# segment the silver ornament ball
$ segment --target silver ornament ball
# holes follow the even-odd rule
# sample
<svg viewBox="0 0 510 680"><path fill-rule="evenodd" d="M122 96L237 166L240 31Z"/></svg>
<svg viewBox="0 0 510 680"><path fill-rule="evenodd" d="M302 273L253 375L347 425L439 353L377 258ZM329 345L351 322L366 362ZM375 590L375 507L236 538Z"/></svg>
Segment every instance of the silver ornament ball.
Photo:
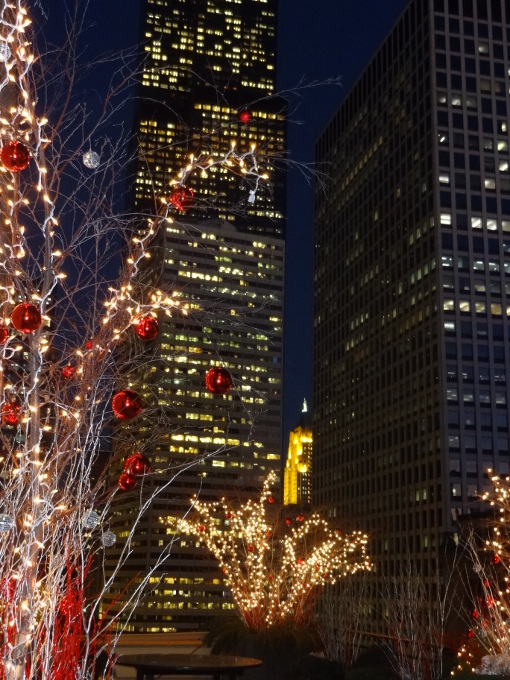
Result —
<svg viewBox="0 0 510 680"><path fill-rule="evenodd" d="M82 524L85 528L92 529L98 526L100 519L98 514L95 510L90 510L85 513L82 518Z"/></svg>
<svg viewBox="0 0 510 680"><path fill-rule="evenodd" d="M101 539L103 546L108 547L112 547L116 542L117 538L114 532L109 530L103 533Z"/></svg>
<svg viewBox="0 0 510 680"><path fill-rule="evenodd" d="M0 532L5 533L3 532L8 532L14 525L14 520L12 516L5 514L1 513L3 514L0 514Z"/></svg>
<svg viewBox="0 0 510 680"><path fill-rule="evenodd" d="M83 154L83 164L89 169L95 169L99 166L100 162L100 157L95 151L89 150Z"/></svg>

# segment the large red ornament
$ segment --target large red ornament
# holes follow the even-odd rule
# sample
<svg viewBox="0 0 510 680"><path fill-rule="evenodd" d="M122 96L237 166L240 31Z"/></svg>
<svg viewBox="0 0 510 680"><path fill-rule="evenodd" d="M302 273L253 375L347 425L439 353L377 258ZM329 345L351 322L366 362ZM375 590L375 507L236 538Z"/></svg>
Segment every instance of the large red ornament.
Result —
<svg viewBox="0 0 510 680"><path fill-rule="evenodd" d="M214 394L224 395L232 388L232 379L228 370L222 367L213 367L206 372L205 382L207 389Z"/></svg>
<svg viewBox="0 0 510 680"><path fill-rule="evenodd" d="M0 325L0 344L4 344L7 340L9 336L9 332L7 327L3 325Z"/></svg>
<svg viewBox="0 0 510 680"><path fill-rule="evenodd" d="M128 456L125 462L124 471L132 474L136 476L140 476L151 473L151 466L149 460L141 453L137 452Z"/></svg>
<svg viewBox="0 0 510 680"><path fill-rule="evenodd" d="M305 518L304 514L299 514L297 517L297 521L299 522L303 522L305 519Z"/></svg>
<svg viewBox="0 0 510 680"><path fill-rule="evenodd" d="M74 374L76 369L71 365L67 365L62 368L62 373L63 377L67 380L71 378Z"/></svg>
<svg viewBox="0 0 510 680"><path fill-rule="evenodd" d="M11 323L15 329L23 333L31 333L35 331L40 327L42 320L40 311L38 307L29 303L21 303L15 307L11 315Z"/></svg>
<svg viewBox="0 0 510 680"><path fill-rule="evenodd" d="M492 560L494 564L498 564L500 562L500 558L498 554L495 553L493 556Z"/></svg>
<svg viewBox="0 0 510 680"><path fill-rule="evenodd" d="M112 409L117 418L124 420L129 420L135 418L141 411L143 407L141 399L137 393L130 389L126 389L115 394L112 400Z"/></svg>
<svg viewBox="0 0 510 680"><path fill-rule="evenodd" d="M30 160L30 153L28 147L24 144L17 141L8 141L2 148L0 152L0 159L5 168L13 172L20 172L28 167Z"/></svg>
<svg viewBox="0 0 510 680"><path fill-rule="evenodd" d="M2 417L2 423L13 426L18 424L21 408L19 404L15 402L6 402L2 407L1 411Z"/></svg>
<svg viewBox="0 0 510 680"><path fill-rule="evenodd" d="M188 210L193 206L194 198L194 193L192 189L183 185L181 186L176 186L172 191L170 195L170 201L175 208L180 211L184 212Z"/></svg>
<svg viewBox="0 0 510 680"><path fill-rule="evenodd" d="M246 124L250 123L252 119L252 115L250 111L245 109L246 110L241 110L239 113L239 121L244 124Z"/></svg>
<svg viewBox="0 0 510 680"><path fill-rule="evenodd" d="M157 319L151 316L142 316L137 322L135 326L135 331L138 336L143 340L150 341L156 338L159 332L159 325Z"/></svg>
<svg viewBox="0 0 510 680"><path fill-rule="evenodd" d="M118 485L122 491L128 491L132 490L136 487L137 481L134 475L127 472L123 472L120 476L118 481Z"/></svg>

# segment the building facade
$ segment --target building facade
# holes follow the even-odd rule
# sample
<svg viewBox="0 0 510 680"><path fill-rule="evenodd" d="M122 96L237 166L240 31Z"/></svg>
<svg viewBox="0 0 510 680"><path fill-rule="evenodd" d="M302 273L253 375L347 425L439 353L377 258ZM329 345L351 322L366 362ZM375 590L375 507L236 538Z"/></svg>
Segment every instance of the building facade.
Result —
<svg viewBox="0 0 510 680"><path fill-rule="evenodd" d="M243 232L227 222L208 220L203 223L174 223L167 226L162 287L174 291L186 312L160 318L159 337L151 343L150 357L131 377L131 385L141 396L149 414L129 427L133 439L149 459L153 472L144 479L143 487L118 495L114 507L117 544L108 551L106 568L113 571L127 543L132 551L104 602L103 609L113 616L123 605L125 592L132 593L150 572L145 594L131 613L127 631L156 632L195 630L206 627L211 619L232 612L229 592L216 561L191 537L175 535L171 520L189 513L193 496L199 493L201 500L215 501L225 495L234 502L257 496L270 470L281 470L281 392L282 388L284 240ZM215 367L226 368L232 379L232 388L225 394L216 394L205 388L206 372ZM116 477L121 472L124 457L112 468ZM146 506L133 535L132 528L145 502ZM167 421L168 429L159 427Z"/></svg>
<svg viewBox="0 0 510 680"><path fill-rule="evenodd" d="M250 202L249 187L244 178L220 167L213 167L207 174L197 173L190 177L189 184L195 195L194 206L187 216L216 217L234 223L241 229L282 236L284 232L284 177L281 165L285 148L285 102L275 95L276 61L276 0L252 0L243 3L233 0L143 0L142 5L142 28L140 41L145 54L136 112L137 148L135 166L134 208L150 210L157 198L167 194L170 183L189 162L190 155L214 157L225 156L234 141L240 154L254 147L270 179L257 192L255 201Z"/></svg>
<svg viewBox="0 0 510 680"><path fill-rule="evenodd" d="M311 506L312 496L312 471L313 437L312 420L306 401L304 399L301 417L295 428L290 432L287 458L285 463L284 474L283 501L285 505Z"/></svg>
<svg viewBox="0 0 510 680"><path fill-rule="evenodd" d="M320 137L316 148L318 162L330 164L329 193L316 192L316 215L314 395L314 501L336 518L345 518L371 534L370 547L379 580L397 575L401 562L411 559L417 572L431 577L446 537L456 532L456 519L479 508L479 496L489 485L487 469L509 473L508 384L510 377L509 329L510 295L510 140L508 125L510 81L510 6L502 0L411 0L395 25Z"/></svg>
<svg viewBox="0 0 510 680"><path fill-rule="evenodd" d="M162 197L168 201L174 183L193 158L219 160L235 145L239 155L254 150L261 172L268 175L252 195L252 187L239 169L216 164L186 177L185 186L193 191L193 200L184 213L170 206L170 218L153 251L153 265L141 276L145 286L173 292L187 312L160 318L160 335L142 350L134 346L133 353L144 351L147 358L129 377L129 384L139 392L147 408L142 417L123 430L122 438L139 447L150 461L152 472L135 491L119 494L115 502L117 545L110 550L105 570L111 574L123 550L132 550L102 606L111 618L150 574L136 607L121 612L128 631L143 632L196 630L232 608L228 590L216 562L189 537L174 535L168 521L189 512L193 495L214 502L224 495L234 500L258 495L268 470L281 470L281 429L284 249L284 176L280 165L285 149L285 103L275 96L276 52L276 0L142 0L140 44L144 57L135 110L136 149L133 154L133 185L129 201L134 215L154 212ZM204 380L208 370L215 367L226 369L233 380L232 390L222 396L207 391ZM118 477L122 465L121 446L117 443L112 475ZM135 533L131 528L146 503Z"/></svg>

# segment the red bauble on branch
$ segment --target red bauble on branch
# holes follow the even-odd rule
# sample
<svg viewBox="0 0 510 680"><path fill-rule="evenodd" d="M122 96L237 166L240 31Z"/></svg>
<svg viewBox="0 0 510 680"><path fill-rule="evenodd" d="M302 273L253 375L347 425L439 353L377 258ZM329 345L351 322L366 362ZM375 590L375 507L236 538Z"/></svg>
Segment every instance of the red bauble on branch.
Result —
<svg viewBox="0 0 510 680"><path fill-rule="evenodd" d="M30 160L30 153L28 147L23 143L16 141L10 141L3 145L0 154L0 160L5 168L13 172L20 172L28 167Z"/></svg>
<svg viewBox="0 0 510 680"><path fill-rule="evenodd" d="M71 365L67 365L62 368L62 374L65 379L68 380L74 375L76 369Z"/></svg>
<svg viewBox="0 0 510 680"><path fill-rule="evenodd" d="M136 487L137 483L136 477L132 474L127 472L123 472L120 476L118 481L118 485L122 491L128 491L132 490Z"/></svg>
<svg viewBox="0 0 510 680"><path fill-rule="evenodd" d="M213 367L206 372L205 382L207 389L214 394L224 395L232 388L232 379L228 370L222 367Z"/></svg>
<svg viewBox="0 0 510 680"><path fill-rule="evenodd" d="M141 399L137 393L130 389L126 389L115 394L112 400L112 409L117 418L124 420L129 420L135 418L141 411L143 407Z"/></svg>
<svg viewBox="0 0 510 680"><path fill-rule="evenodd" d="M8 339L9 337L9 332L7 327L3 325L0 325L0 344L4 344Z"/></svg>
<svg viewBox="0 0 510 680"><path fill-rule="evenodd" d="M246 109L239 111L239 121L244 124L249 124L252 120L252 115L250 111Z"/></svg>
<svg viewBox="0 0 510 680"><path fill-rule="evenodd" d="M14 328L20 332L25 333L33 333L40 327L42 320L40 311L38 307L29 303L21 303L15 307L11 315L11 322Z"/></svg>
<svg viewBox="0 0 510 680"><path fill-rule="evenodd" d="M141 453L137 452L127 457L125 463L124 468L124 472L126 472L136 476L140 476L151 473L151 466L149 460Z"/></svg>
<svg viewBox="0 0 510 680"><path fill-rule="evenodd" d="M21 406L16 402L6 402L2 407L1 411L2 419L2 423L8 425L17 425L19 420L19 415L21 411Z"/></svg>
<svg viewBox="0 0 510 680"><path fill-rule="evenodd" d="M192 189L183 185L181 186L176 186L172 191L170 195L170 201L173 206L178 210L184 212L188 210L193 206L194 198L194 193Z"/></svg>
<svg viewBox="0 0 510 680"><path fill-rule="evenodd" d="M146 341L150 341L156 338L159 332L159 325L157 319L149 315L147 316L143 316L139 318L135 326L135 332L141 339Z"/></svg>

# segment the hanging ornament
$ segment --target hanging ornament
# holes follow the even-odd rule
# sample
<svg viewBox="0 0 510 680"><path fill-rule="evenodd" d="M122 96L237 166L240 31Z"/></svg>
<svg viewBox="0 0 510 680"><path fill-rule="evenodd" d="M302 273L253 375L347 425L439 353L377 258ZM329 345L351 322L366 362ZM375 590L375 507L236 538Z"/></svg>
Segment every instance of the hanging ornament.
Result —
<svg viewBox="0 0 510 680"><path fill-rule="evenodd" d="M0 344L4 344L7 340L9 336L9 332L7 327L3 325L0 325Z"/></svg>
<svg viewBox="0 0 510 680"><path fill-rule="evenodd" d="M479 613L476 609L471 612L471 615L473 619L478 619L479 617Z"/></svg>
<svg viewBox="0 0 510 680"><path fill-rule="evenodd" d="M2 407L1 411L2 419L3 424L14 426L18 424L19 420L19 415L21 411L21 406L16 402L6 402Z"/></svg>
<svg viewBox="0 0 510 680"><path fill-rule="evenodd" d="M299 514L297 517L297 521L299 522L303 522L305 519L305 518L304 514Z"/></svg>
<svg viewBox="0 0 510 680"><path fill-rule="evenodd" d="M11 315L11 322L14 328L20 332L25 333L31 333L35 331L40 327L42 320L40 311L38 307L29 303L21 303L14 308Z"/></svg>
<svg viewBox="0 0 510 680"><path fill-rule="evenodd" d="M112 408L116 417L122 420L130 420L136 417L141 412L143 407L141 399L137 393L130 389L126 389L115 394L112 400Z"/></svg>
<svg viewBox="0 0 510 680"><path fill-rule="evenodd" d="M198 526L198 530L200 533L204 533L205 531L205 525L202 524Z"/></svg>
<svg viewBox="0 0 510 680"><path fill-rule="evenodd" d="M8 141L2 148L0 152L0 159L5 168L13 172L20 172L28 167L30 160L30 153L28 147L24 144L17 141Z"/></svg>
<svg viewBox="0 0 510 680"><path fill-rule="evenodd" d="M211 393L221 395L225 394L232 388L232 379L228 370L222 367L213 367L206 372L205 383L207 388Z"/></svg>
<svg viewBox="0 0 510 680"><path fill-rule="evenodd" d="M1 515L0 513L0 532L3 533L10 531L14 526L14 521L13 517L7 514L2 513Z"/></svg>
<svg viewBox="0 0 510 680"><path fill-rule="evenodd" d="M170 201L173 206L178 210L184 212L188 210L193 206L194 198L194 193L192 189L183 185L175 186L170 195Z"/></svg>
<svg viewBox="0 0 510 680"><path fill-rule="evenodd" d="M255 546L251 544L250 543L247 547L247 550L251 553L253 553L255 550Z"/></svg>
<svg viewBox="0 0 510 680"><path fill-rule="evenodd" d="M89 169L95 169L99 166L100 162L100 157L95 151L89 150L83 154L82 160L84 165Z"/></svg>
<svg viewBox="0 0 510 680"><path fill-rule="evenodd" d="M151 473L151 466L149 460L141 453L137 452L127 457L125 462L124 471L136 476L140 476Z"/></svg>
<svg viewBox="0 0 510 680"><path fill-rule="evenodd" d="M62 374L65 379L68 380L74 375L76 369L71 365L67 365L62 368Z"/></svg>
<svg viewBox="0 0 510 680"><path fill-rule="evenodd" d="M492 560L494 564L498 564L500 562L500 558L498 554L494 554L492 558Z"/></svg>
<svg viewBox="0 0 510 680"><path fill-rule="evenodd" d="M104 547L111 547L115 544L117 539L116 535L113 531L109 530L107 530L102 534L101 538L101 542Z"/></svg>
<svg viewBox="0 0 510 680"><path fill-rule="evenodd" d="M475 632L472 630L470 628L467 632L467 637L471 639L475 637Z"/></svg>
<svg viewBox="0 0 510 680"><path fill-rule="evenodd" d="M275 503L275 499L274 496L270 495L267 499L267 500L269 504L273 504Z"/></svg>
<svg viewBox="0 0 510 680"><path fill-rule="evenodd" d="M84 528L92 529L98 526L100 522L100 518L98 513L94 510L90 510L85 512L82 518L82 524Z"/></svg>
<svg viewBox="0 0 510 680"><path fill-rule="evenodd" d="M1 39L0 44L0 62L7 62L11 55L11 51L7 41Z"/></svg>
<svg viewBox="0 0 510 680"><path fill-rule="evenodd" d="M157 319L149 315L140 318L137 322L135 326L135 332L141 339L146 341L150 341L156 338L159 332L159 325Z"/></svg>
<svg viewBox="0 0 510 680"><path fill-rule="evenodd" d="M132 474L127 472L123 472L120 476L118 481L118 485L122 491L129 491L133 490L136 486L137 482L136 477Z"/></svg>
<svg viewBox="0 0 510 680"><path fill-rule="evenodd" d="M90 340L86 342L85 347L86 350L91 350L93 347L93 342L94 341Z"/></svg>
<svg viewBox="0 0 510 680"><path fill-rule="evenodd" d="M244 124L249 124L252 120L252 115L250 111L246 109L239 111L239 121Z"/></svg>
<svg viewBox="0 0 510 680"><path fill-rule="evenodd" d="M285 524L288 526L290 526L292 524L292 520L290 518L286 518L285 520Z"/></svg>

